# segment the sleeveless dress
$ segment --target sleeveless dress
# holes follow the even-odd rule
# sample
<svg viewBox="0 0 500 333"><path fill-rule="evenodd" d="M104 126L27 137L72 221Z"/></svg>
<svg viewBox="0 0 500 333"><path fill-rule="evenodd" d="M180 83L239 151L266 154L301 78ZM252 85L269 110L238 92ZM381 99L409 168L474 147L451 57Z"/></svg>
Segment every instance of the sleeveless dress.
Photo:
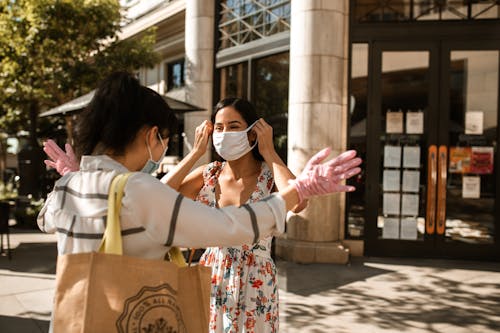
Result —
<svg viewBox="0 0 500 333"><path fill-rule="evenodd" d="M273 333L278 331L278 301L277 270L271 255L271 247L272 237L267 237L254 244L249 244L233 247L208 247L200 259L199 263L212 268L212 282L211 289L209 333ZM216 207L215 187L225 162L211 162L203 172L204 184L198 195L196 200L212 207ZM271 172L266 163L262 162L261 171L258 178L257 184L247 203L255 202L269 195L274 185L274 180Z"/></svg>

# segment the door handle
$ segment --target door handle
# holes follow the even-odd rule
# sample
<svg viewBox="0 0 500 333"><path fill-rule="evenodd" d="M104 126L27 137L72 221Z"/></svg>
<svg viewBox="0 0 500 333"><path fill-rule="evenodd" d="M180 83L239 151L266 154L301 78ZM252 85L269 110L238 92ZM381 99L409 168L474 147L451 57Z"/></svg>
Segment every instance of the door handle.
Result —
<svg viewBox="0 0 500 333"><path fill-rule="evenodd" d="M437 234L442 235L445 233L446 215L446 195L447 173L447 146L443 145L439 147L438 155L439 153L438 162L438 174L437 195L438 195L437 202L437 221L436 230Z"/></svg>
<svg viewBox="0 0 500 333"><path fill-rule="evenodd" d="M431 145L428 149L428 169L427 190L426 225L426 234L434 234L435 230L436 212L436 196L437 174L437 145Z"/></svg>

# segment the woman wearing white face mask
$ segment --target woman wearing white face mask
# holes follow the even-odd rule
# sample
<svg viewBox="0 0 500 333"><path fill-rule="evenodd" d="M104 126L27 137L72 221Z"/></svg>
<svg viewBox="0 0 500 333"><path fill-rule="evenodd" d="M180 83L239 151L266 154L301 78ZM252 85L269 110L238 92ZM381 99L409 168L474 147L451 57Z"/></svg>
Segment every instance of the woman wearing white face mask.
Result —
<svg viewBox="0 0 500 333"><path fill-rule="evenodd" d="M226 99L217 104L213 119L215 126L207 120L196 129L194 148L162 181L187 197L220 209L209 209L186 200L182 201L175 237L166 242L171 212L177 199L172 189L162 185L154 178L143 173L134 174L125 188L121 220L124 236L124 254L160 259L166 251L165 246L203 247L220 245L226 247L209 248L201 262L212 267L213 279L210 332L276 332L278 328L278 303L275 266L270 256L270 240L275 228L282 233L286 209L300 209L311 196L343 191L353 191L353 187L343 185L342 181L360 172L360 160L353 151L347 152L328 162L321 164L331 151L326 149L315 155L308 163L299 177L288 184L294 177L274 150L272 138L272 128L262 119L258 120L250 103L237 99ZM93 105L97 118L89 117L83 127L90 133L78 148L84 154L104 154L97 156L83 156L80 172L68 173L79 169L75 156L63 152L56 145L46 144L46 151L52 160L45 163L66 175L58 181L39 217L39 225L43 231L59 233L59 253L93 252L98 246L106 211L102 200L113 174L143 170L163 156L166 144L159 133L171 134L169 119L145 119L141 116L148 108L134 100L128 88L113 95L104 86L98 90L97 96L102 99L100 107ZM211 163L189 172L195 163L206 151L210 134L215 130L215 148L228 161ZM132 115L140 130L120 127L130 122ZM113 115L107 115L106 107L113 107L117 100L119 104ZM168 108L160 105L157 115L169 115ZM112 128L114 135L98 126ZM146 90L156 100L160 99L155 93ZM232 245L244 243L248 245L228 247ZM140 88L133 82L133 91ZM269 194L279 189L279 195ZM131 108L128 116L126 109Z"/></svg>
<svg viewBox="0 0 500 333"><path fill-rule="evenodd" d="M238 206L257 201L288 185L288 180L295 178L274 149L272 127L263 120L258 118L252 105L246 99L228 98L219 102L212 117L213 123L206 121L198 127L193 151L181 162L182 166L167 175L162 180L189 197L212 207ZM271 255L272 236L268 236L250 244L228 247L213 247L206 250L199 263L212 267L212 288L211 299L210 332L276 332L278 328L278 293L276 268ZM209 135L213 130L213 145L216 151L225 161L216 161L198 168L185 177L187 172L195 162L206 150ZM300 207L295 207L295 212L307 205L304 201Z"/></svg>

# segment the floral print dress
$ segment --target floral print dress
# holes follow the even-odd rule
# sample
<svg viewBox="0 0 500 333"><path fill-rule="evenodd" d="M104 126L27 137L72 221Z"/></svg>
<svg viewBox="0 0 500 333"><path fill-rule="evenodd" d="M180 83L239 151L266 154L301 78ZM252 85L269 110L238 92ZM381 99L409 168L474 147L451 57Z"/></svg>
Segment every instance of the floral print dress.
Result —
<svg viewBox="0 0 500 333"><path fill-rule="evenodd" d="M199 263L212 268L212 277L209 333L272 333L278 331L278 293L276 267L271 257L271 245L272 237L268 237L255 244L250 244L234 247L214 247L206 249ZM203 172L204 184L198 195L196 200L212 207L217 207L216 201L215 190L219 175L223 168L225 162L211 162ZM271 171L263 161L255 190L251 195L247 203L255 202L269 195L274 185L274 180Z"/></svg>

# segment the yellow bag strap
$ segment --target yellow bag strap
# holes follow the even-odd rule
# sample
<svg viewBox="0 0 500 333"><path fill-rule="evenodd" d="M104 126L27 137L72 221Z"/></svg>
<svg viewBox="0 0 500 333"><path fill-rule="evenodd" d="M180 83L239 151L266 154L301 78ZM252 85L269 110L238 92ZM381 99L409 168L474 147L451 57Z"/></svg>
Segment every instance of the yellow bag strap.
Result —
<svg viewBox="0 0 500 333"><path fill-rule="evenodd" d="M186 267L187 265L186 261L179 247L175 247L175 245L173 248L172 246L168 252L168 256L171 262L175 263L177 266L182 267Z"/></svg>
<svg viewBox="0 0 500 333"><path fill-rule="evenodd" d="M124 188L128 179L132 173L118 174L112 181L110 187L108 195L108 213L106 227L102 241L99 250L102 253L122 255L123 254L120 218L120 213Z"/></svg>
<svg viewBox="0 0 500 333"><path fill-rule="evenodd" d="M102 253L122 255L123 253L120 218L120 214L122 203L124 188L128 179L132 173L118 174L112 181L110 187L108 195L108 214L106 227L102 241L99 250ZM186 267L187 264L183 255L178 247L171 247L168 253L170 261L181 267Z"/></svg>

